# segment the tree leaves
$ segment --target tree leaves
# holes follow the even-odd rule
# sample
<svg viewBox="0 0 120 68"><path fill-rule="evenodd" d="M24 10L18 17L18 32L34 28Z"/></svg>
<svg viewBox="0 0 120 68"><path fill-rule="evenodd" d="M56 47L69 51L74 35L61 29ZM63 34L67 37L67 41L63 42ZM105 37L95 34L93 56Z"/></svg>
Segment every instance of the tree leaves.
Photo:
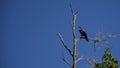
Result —
<svg viewBox="0 0 120 68"><path fill-rule="evenodd" d="M98 63L95 63L95 64L94 68L118 68L118 61L114 59L114 56L110 53L109 52L109 47L107 45L105 48L105 52L103 56L102 57L102 62Z"/></svg>

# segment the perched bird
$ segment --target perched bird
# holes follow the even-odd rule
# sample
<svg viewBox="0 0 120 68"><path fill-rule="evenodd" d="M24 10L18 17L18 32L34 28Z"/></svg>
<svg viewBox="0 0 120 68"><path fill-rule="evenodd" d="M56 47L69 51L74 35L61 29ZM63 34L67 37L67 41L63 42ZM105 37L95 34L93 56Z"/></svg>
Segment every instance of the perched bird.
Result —
<svg viewBox="0 0 120 68"><path fill-rule="evenodd" d="M79 38L84 38L88 43L89 41L89 39L86 32L79 26L78 26L80 34L81 34L81 37Z"/></svg>

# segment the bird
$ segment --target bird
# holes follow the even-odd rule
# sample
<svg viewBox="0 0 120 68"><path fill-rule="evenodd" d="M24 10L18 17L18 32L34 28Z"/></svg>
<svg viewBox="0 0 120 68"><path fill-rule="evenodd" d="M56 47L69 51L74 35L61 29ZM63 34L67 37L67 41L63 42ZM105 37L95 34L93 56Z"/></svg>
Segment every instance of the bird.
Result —
<svg viewBox="0 0 120 68"><path fill-rule="evenodd" d="M80 34L81 34L81 38L80 36L81 40L83 37L88 43L89 41L89 39L86 32L79 26L78 26Z"/></svg>

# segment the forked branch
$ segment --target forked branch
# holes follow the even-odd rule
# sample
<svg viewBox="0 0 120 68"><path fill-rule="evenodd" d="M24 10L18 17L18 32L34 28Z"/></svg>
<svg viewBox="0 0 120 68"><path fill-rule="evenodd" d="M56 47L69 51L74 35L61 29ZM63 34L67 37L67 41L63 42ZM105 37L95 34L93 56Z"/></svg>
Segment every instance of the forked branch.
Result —
<svg viewBox="0 0 120 68"><path fill-rule="evenodd" d="M76 18L77 14L78 13L74 12L74 10L72 6L72 4L70 4L70 8L72 13L73 18L72 23L72 28L73 40L73 63L72 68L76 68L76 60L77 50L76 45L77 41L75 29Z"/></svg>
<svg viewBox="0 0 120 68"><path fill-rule="evenodd" d="M73 37L76 38L75 30L75 26L76 18L77 13L75 13L73 8L72 5L73 4L70 4L70 8L72 13L73 19L72 23L71 26L72 24L72 29Z"/></svg>
<svg viewBox="0 0 120 68"><path fill-rule="evenodd" d="M60 33L58 33L58 36L60 40L65 48L69 53L72 57L73 61L73 63L72 64L68 62L68 60L63 57L64 58L62 58L64 62L71 66L72 68L76 68L76 62L77 64L76 60L77 52L76 44L78 40L76 37L75 26L76 20L77 12L75 12L72 6L72 4L70 4L70 8L72 13L73 19L71 25L73 37L73 51L71 51L71 50L66 43L65 43L63 38L62 37Z"/></svg>

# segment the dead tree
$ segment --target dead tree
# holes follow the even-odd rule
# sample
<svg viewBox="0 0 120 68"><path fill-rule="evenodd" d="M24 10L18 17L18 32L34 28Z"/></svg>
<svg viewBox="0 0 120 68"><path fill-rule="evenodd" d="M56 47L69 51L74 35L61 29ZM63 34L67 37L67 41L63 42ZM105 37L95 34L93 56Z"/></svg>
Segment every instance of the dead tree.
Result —
<svg viewBox="0 0 120 68"><path fill-rule="evenodd" d="M71 56L73 60L73 62L71 63L64 57L63 56L63 61L69 65L72 67L70 68L76 68L76 63L80 60L81 56L77 61L76 57L77 55L77 51L76 44L79 39L76 37L76 33L75 30L76 24L75 26L76 22L77 12L75 12L72 6L72 4L70 4L70 7L72 14L73 19L71 25L73 37L73 52L64 41L64 39L63 39L61 34L59 33L58 32L58 36L60 40L65 48L69 53Z"/></svg>
<svg viewBox="0 0 120 68"><path fill-rule="evenodd" d="M65 42L61 34L59 32L57 35L60 40L62 43L64 47L68 52L72 58L72 62L70 62L66 59L68 58L64 58L66 57L63 55L62 60L72 68L76 68L76 63L82 60L85 61L87 61L90 66L93 67L94 63L96 62L94 58L86 57L86 58L82 56L78 58L77 57L77 49L76 44L80 39L84 39L87 41L85 42L93 41L94 43L94 51L96 48L96 43L101 42L103 42L107 40L112 37L114 37L114 35L107 35L105 38L105 36L101 38L97 37L99 38L88 38L87 34L79 25L78 29L79 27L79 31L81 35L81 37L76 37L76 19L78 12L74 11L73 6L72 8L72 4L70 4L70 7L73 19L72 20L71 26L72 30L73 42L73 49L70 49L66 43Z"/></svg>

